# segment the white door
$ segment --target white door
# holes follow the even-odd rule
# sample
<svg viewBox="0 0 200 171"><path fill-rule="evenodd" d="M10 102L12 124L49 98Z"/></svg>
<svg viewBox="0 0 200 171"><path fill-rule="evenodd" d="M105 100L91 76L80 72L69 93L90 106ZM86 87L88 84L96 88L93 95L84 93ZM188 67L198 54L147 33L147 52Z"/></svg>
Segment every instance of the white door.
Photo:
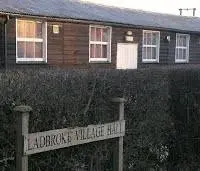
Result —
<svg viewBox="0 0 200 171"><path fill-rule="evenodd" d="M127 43L118 43L117 48L117 69L137 69L137 65L138 51L138 46L137 44Z"/></svg>

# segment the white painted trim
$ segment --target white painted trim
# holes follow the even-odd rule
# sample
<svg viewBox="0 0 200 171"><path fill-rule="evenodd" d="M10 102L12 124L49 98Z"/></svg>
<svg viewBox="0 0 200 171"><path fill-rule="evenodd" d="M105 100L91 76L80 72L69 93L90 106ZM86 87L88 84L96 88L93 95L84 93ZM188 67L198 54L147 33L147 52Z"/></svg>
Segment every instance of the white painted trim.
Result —
<svg viewBox="0 0 200 171"><path fill-rule="evenodd" d="M175 55L175 63L189 63L189 50L190 40L190 36L191 35L187 34L176 33L176 40ZM177 56L176 55L177 49L186 49L186 59L176 59ZM178 46L178 36L186 36L186 46Z"/></svg>
<svg viewBox="0 0 200 171"><path fill-rule="evenodd" d="M90 41L90 44L94 44L95 46L95 44L100 45L109 45L109 43L107 42L94 41Z"/></svg>
<svg viewBox="0 0 200 171"><path fill-rule="evenodd" d="M17 39L18 35L18 26L17 28L18 19L16 17L15 21L16 33L16 39L15 37L16 41L15 39L16 43L16 62L17 64L18 54L18 43Z"/></svg>
<svg viewBox="0 0 200 171"><path fill-rule="evenodd" d="M20 41L27 42L43 42L43 39L41 38L17 38L17 41L20 42Z"/></svg>
<svg viewBox="0 0 200 171"><path fill-rule="evenodd" d="M150 62L150 63L154 62L152 63L156 62L154 63L159 63L160 49L160 31L147 30L143 30L143 34L142 49L142 62L146 63ZM144 33L158 33L158 44L156 45L144 45ZM153 47L156 48L156 59L144 59L143 54L145 46L146 47L151 47L149 48Z"/></svg>
<svg viewBox="0 0 200 171"><path fill-rule="evenodd" d="M189 61L181 59L177 59L176 62L177 63L187 63Z"/></svg>
<svg viewBox="0 0 200 171"><path fill-rule="evenodd" d="M153 47L157 48L157 45L143 45L143 47Z"/></svg>
<svg viewBox="0 0 200 171"><path fill-rule="evenodd" d="M180 49L187 49L187 47L183 46L178 46L175 48Z"/></svg>
<svg viewBox="0 0 200 171"><path fill-rule="evenodd" d="M112 54L111 56L112 50L112 27L110 27L110 42L109 51L110 49L109 54L109 59L108 59L111 64L112 60Z"/></svg>
<svg viewBox="0 0 200 171"><path fill-rule="evenodd" d="M44 50L45 52L42 53L46 56L44 56L45 60L44 58L46 64L48 62L47 59L48 52L47 49L48 43L47 39L48 33L48 26L47 22L48 21L44 22L44 25L45 29L44 27L45 33L45 37L44 38L45 42L43 43L45 43L45 47Z"/></svg>
<svg viewBox="0 0 200 171"><path fill-rule="evenodd" d="M25 62L43 62L47 63L47 22L43 22L34 20L21 19L17 19L17 17L15 21L16 23L16 63ZM30 57L22 58L18 57L18 42L23 42L21 41L26 42L40 42L42 43L43 41L43 58L28 58ZM31 22L42 23L42 33L43 31L42 36L44 38L40 39L42 38L18 38L18 21L21 21L24 20L28 22Z"/></svg>
<svg viewBox="0 0 200 171"><path fill-rule="evenodd" d="M145 63L152 62L158 62L158 60L156 59L144 59L141 61Z"/></svg>
<svg viewBox="0 0 200 171"><path fill-rule="evenodd" d="M111 64L111 51L112 41L111 43L112 39L112 27L110 26L94 25L90 25L89 28L89 62L110 62ZM92 41L91 40L91 28L101 28L101 29L105 28L109 28L110 32L109 38L109 42ZM91 52L90 44L91 46L91 44L98 45L108 45L107 56L107 58L90 58Z"/></svg>
<svg viewBox="0 0 200 171"><path fill-rule="evenodd" d="M149 33L155 33L159 32L160 34L160 31L152 30L143 30L143 34L144 32Z"/></svg>
<svg viewBox="0 0 200 171"><path fill-rule="evenodd" d="M38 23L42 23L43 22L36 20L38 21L36 21L32 19L33 20L25 19L18 19L18 21L24 21L25 20L30 23L36 23L34 22Z"/></svg>
<svg viewBox="0 0 200 171"><path fill-rule="evenodd" d="M111 62L106 58L90 58L90 62Z"/></svg>
<svg viewBox="0 0 200 171"><path fill-rule="evenodd" d="M42 62L45 60L42 58L30 58L26 57L28 58L17 58L17 62Z"/></svg>

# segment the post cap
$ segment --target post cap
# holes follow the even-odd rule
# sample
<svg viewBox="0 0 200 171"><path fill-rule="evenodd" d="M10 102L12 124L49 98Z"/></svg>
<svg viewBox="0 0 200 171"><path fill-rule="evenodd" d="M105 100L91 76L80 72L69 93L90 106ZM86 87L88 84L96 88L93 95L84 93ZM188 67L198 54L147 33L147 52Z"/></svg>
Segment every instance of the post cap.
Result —
<svg viewBox="0 0 200 171"><path fill-rule="evenodd" d="M124 98L112 98L111 101L114 102L121 103L125 103L126 101L126 99Z"/></svg>
<svg viewBox="0 0 200 171"><path fill-rule="evenodd" d="M32 110L32 108L30 106L20 105L21 106L16 106L14 109L14 111L24 113L33 111Z"/></svg>

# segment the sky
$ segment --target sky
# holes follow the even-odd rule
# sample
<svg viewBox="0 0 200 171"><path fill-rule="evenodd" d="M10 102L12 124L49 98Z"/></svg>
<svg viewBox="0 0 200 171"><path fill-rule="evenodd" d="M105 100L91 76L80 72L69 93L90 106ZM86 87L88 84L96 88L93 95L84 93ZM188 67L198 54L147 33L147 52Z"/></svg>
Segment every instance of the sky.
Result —
<svg viewBox="0 0 200 171"><path fill-rule="evenodd" d="M108 5L123 7L128 8L139 9L156 12L163 13L167 13L172 14L179 15L179 8L197 8L196 12L196 16L200 17L200 0L82 0L84 1L88 1L101 4ZM183 11L183 15L186 16L192 16L192 11Z"/></svg>

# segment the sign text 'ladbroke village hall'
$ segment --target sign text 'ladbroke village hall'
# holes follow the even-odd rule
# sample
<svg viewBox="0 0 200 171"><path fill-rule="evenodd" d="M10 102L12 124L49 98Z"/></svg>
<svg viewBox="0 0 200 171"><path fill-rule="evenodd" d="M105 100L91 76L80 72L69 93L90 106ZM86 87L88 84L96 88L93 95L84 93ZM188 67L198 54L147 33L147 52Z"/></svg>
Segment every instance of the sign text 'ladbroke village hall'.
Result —
<svg viewBox="0 0 200 171"><path fill-rule="evenodd" d="M24 155L28 155L46 151L73 146L87 143L92 142L108 139L124 136L125 134L125 121L123 120L119 121L105 124L97 125L90 125L86 127L69 128L54 130L48 131L29 134L25 135L24 138Z"/></svg>

